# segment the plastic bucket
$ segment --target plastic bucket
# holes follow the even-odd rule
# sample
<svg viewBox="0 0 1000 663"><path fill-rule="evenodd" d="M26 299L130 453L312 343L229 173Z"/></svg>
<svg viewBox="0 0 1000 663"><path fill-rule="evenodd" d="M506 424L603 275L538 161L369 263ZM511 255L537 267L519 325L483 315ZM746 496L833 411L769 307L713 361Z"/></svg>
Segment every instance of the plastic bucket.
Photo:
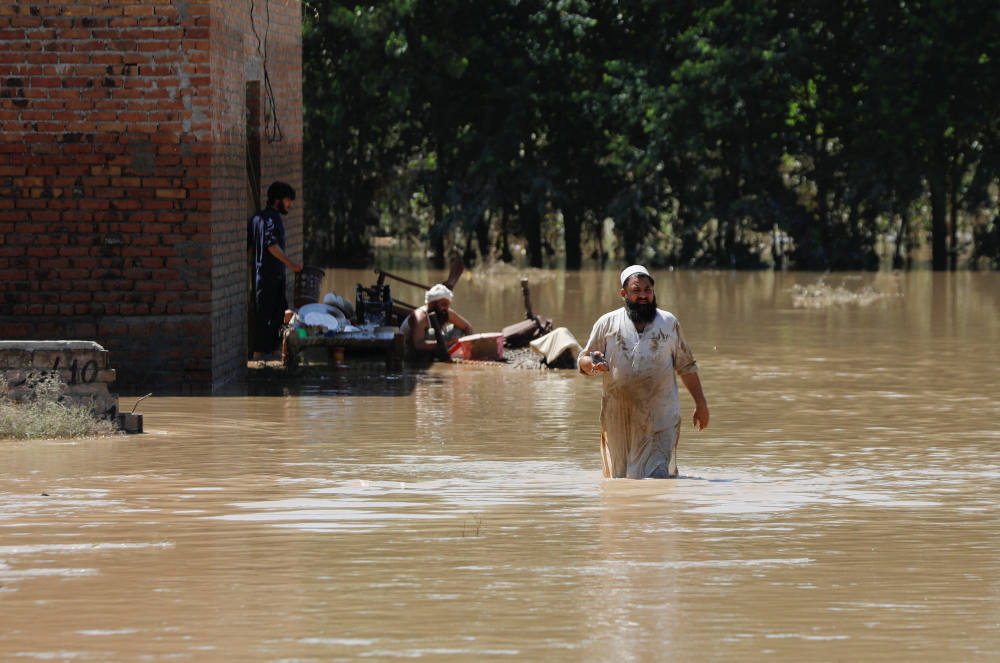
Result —
<svg viewBox="0 0 1000 663"><path fill-rule="evenodd" d="M301 271L295 274L294 287L294 295L293 304L296 309L310 303L318 303L320 288L325 272L321 268L310 266L305 266Z"/></svg>

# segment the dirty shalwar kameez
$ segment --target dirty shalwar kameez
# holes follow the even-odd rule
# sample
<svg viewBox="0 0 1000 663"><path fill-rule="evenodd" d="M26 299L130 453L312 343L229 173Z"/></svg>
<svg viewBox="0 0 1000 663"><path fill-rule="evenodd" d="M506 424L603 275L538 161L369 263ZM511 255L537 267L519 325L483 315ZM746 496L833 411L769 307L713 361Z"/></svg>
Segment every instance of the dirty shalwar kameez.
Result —
<svg viewBox="0 0 1000 663"><path fill-rule="evenodd" d="M611 370L603 374L603 392L601 412L601 445L603 473L608 478L663 478L677 475L676 453L681 421L676 374L697 373L697 365L684 339L679 322L673 314L658 308L656 317L639 333L624 307L604 315L595 323L584 352L602 351Z"/></svg>

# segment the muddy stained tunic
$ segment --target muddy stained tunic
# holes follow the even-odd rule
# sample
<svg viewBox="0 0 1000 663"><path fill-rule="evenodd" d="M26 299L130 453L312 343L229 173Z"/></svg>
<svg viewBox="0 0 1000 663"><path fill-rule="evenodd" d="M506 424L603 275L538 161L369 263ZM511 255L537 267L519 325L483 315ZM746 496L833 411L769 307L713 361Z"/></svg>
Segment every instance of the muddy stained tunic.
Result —
<svg viewBox="0 0 1000 663"><path fill-rule="evenodd" d="M610 371L603 374L603 393L601 413L601 452L604 477L613 478L664 478L677 475L676 452L681 422L676 374L697 373L697 365L683 336L679 322L673 314L658 308L656 317L639 333L623 307L600 317L594 326L584 352L601 351L607 359Z"/></svg>

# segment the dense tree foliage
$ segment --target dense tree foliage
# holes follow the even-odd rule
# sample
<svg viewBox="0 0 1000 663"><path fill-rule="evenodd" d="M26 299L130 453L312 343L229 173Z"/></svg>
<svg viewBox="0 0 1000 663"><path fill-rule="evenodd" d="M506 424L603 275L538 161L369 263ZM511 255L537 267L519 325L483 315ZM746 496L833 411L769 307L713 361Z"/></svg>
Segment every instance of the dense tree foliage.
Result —
<svg viewBox="0 0 1000 663"><path fill-rule="evenodd" d="M346 265L369 261L374 237L410 238L426 244L439 264L455 250L467 258L511 259L519 249L531 265L541 266L558 257L573 269L589 257L665 265L750 268L769 265L813 269L872 269L884 259L904 268L924 245L935 269L1000 265L1000 88L1000 9L994 0L877 2L873 0L713 0L708 2L640 0L387 0L371 6L328 0L307 0L304 4L305 175L308 258L319 263Z"/></svg>

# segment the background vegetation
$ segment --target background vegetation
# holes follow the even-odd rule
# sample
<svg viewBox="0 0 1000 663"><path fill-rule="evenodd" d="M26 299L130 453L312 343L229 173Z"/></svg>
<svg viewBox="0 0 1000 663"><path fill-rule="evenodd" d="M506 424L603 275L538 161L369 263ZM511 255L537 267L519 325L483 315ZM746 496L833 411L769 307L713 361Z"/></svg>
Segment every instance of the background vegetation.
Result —
<svg viewBox="0 0 1000 663"><path fill-rule="evenodd" d="M934 269L1000 266L1000 220L997 183L1000 172L1000 7L995 0L801 0L688 1L616 0L387 0L371 6L331 0L304 1L305 170L307 259L319 265L365 265L379 236L426 245L439 268L451 252L462 252L466 261L523 258L531 265L579 268L586 259L646 262L658 266L827 269L905 268L926 255Z"/></svg>

